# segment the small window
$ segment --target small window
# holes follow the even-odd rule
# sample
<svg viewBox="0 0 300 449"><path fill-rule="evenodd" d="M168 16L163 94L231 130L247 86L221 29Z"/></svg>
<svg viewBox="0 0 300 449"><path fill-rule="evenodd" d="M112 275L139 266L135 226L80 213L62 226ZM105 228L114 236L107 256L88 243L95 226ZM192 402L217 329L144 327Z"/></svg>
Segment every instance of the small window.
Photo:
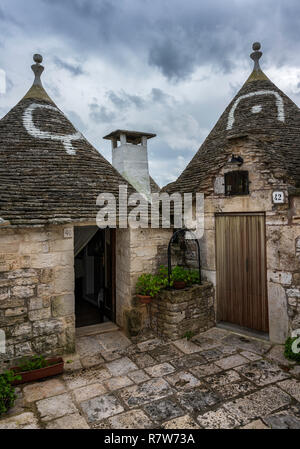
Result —
<svg viewBox="0 0 300 449"><path fill-rule="evenodd" d="M234 171L225 174L225 194L229 196L234 195L245 195L249 194L249 187L248 172L246 171Z"/></svg>

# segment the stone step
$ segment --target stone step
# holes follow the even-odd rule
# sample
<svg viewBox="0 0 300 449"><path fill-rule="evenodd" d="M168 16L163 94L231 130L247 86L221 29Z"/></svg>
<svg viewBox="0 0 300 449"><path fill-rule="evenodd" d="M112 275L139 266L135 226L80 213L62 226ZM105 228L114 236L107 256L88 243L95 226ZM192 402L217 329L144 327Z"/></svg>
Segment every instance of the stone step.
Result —
<svg viewBox="0 0 300 449"><path fill-rule="evenodd" d="M119 328L115 323L108 321L110 322L106 322L93 325L76 328L76 338L93 335L105 333L119 330Z"/></svg>

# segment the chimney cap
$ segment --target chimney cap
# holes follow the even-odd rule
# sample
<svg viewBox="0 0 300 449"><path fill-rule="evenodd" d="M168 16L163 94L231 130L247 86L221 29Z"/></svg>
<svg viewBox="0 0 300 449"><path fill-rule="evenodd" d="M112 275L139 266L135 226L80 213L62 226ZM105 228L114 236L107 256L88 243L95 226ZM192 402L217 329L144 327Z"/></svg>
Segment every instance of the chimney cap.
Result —
<svg viewBox="0 0 300 449"><path fill-rule="evenodd" d="M144 136L148 139L155 137L156 137L156 134L143 132L136 131L122 130L118 129L103 137L103 139L110 140L120 140L120 138L121 134L125 134L127 139L127 142L129 143L138 144L141 139Z"/></svg>

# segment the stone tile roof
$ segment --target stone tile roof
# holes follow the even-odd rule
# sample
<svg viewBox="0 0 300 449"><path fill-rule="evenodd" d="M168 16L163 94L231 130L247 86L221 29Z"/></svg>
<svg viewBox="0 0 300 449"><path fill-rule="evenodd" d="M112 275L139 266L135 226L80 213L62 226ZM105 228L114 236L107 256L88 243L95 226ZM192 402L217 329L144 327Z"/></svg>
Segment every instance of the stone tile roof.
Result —
<svg viewBox="0 0 300 449"><path fill-rule="evenodd" d="M9 221L11 225L40 225L50 223L74 221L94 221L97 213L100 209L96 204L96 199L99 194L105 192L110 192L118 196L119 185L128 185L128 194L136 191L113 167L75 128L49 97L41 85L34 84L25 96L0 122L0 183L1 187L0 202L0 215L2 223Z"/></svg>
<svg viewBox="0 0 300 449"><path fill-rule="evenodd" d="M261 155L266 165L273 173L275 177L280 178L295 186L300 186L300 111L296 104L271 82L257 65L246 82L225 110L216 124L189 164L176 181L166 186L161 190L171 192L198 192L203 191L212 184L212 179L227 161L231 153L229 142L230 137L247 136L255 141L255 145L261 149Z"/></svg>
<svg viewBox="0 0 300 449"><path fill-rule="evenodd" d="M157 193L161 191L159 190L161 190L159 186L154 179L150 176L150 183L151 193Z"/></svg>

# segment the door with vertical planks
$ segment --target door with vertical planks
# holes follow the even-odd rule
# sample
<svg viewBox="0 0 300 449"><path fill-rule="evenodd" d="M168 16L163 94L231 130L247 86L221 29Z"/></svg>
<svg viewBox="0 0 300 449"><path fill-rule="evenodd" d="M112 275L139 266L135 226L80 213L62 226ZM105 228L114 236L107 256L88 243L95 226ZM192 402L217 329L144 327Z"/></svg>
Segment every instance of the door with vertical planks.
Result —
<svg viewBox="0 0 300 449"><path fill-rule="evenodd" d="M218 321L233 323L243 327L268 333L268 310L266 280L265 221L264 214L216 214L216 253L217 275L217 317Z"/></svg>

